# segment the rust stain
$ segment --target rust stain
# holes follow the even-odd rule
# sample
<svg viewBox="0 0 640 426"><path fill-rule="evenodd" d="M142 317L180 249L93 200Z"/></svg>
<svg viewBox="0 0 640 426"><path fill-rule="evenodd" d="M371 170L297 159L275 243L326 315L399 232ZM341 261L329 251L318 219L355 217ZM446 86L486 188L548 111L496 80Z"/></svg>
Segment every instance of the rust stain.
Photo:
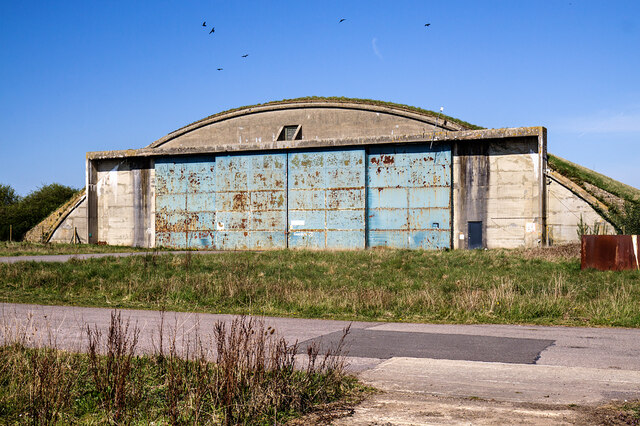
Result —
<svg viewBox="0 0 640 426"><path fill-rule="evenodd" d="M639 240L638 236L624 235L586 235L582 237L581 246L581 269L586 269L591 268L599 270L640 270L640 265L638 254L640 253Z"/></svg>
<svg viewBox="0 0 640 426"><path fill-rule="evenodd" d="M241 211L246 210L247 205L245 193L239 193L234 195L233 200L233 210L239 210Z"/></svg>

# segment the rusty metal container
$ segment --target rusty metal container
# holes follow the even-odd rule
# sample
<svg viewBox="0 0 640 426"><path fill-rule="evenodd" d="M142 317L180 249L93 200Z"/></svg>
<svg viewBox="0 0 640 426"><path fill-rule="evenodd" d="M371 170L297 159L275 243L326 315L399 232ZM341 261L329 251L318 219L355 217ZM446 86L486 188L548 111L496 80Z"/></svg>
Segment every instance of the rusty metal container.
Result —
<svg viewBox="0 0 640 426"><path fill-rule="evenodd" d="M590 268L600 270L640 270L640 261L639 257L640 249L639 242L640 238L636 235L586 235L582 237L581 246L581 269L586 269Z"/></svg>

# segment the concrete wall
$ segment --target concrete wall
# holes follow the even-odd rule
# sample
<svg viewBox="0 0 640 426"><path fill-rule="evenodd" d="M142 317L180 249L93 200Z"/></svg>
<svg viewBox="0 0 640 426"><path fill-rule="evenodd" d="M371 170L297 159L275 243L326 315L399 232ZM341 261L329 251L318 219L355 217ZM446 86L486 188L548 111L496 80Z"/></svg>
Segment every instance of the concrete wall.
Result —
<svg viewBox="0 0 640 426"><path fill-rule="evenodd" d="M468 248L468 221L482 222L482 248L500 248L533 247L540 245L542 216L540 209L540 173L538 149L538 138L529 138L460 142L454 144L453 169L454 231L453 244L454 248Z"/></svg>
<svg viewBox="0 0 640 426"><path fill-rule="evenodd" d="M214 122L186 133L159 145L158 150L223 145L233 143L270 143L275 141L282 126L301 125L301 140L363 137L428 134L436 128L425 119L416 114L413 118L397 115L392 113L332 107L306 107L292 109L272 110L229 118Z"/></svg>
<svg viewBox="0 0 640 426"><path fill-rule="evenodd" d="M53 233L49 241L49 242L60 243L70 243L74 241L74 230L76 230L81 243L85 244L88 242L86 237L87 233L87 200L85 196L82 201L73 209Z"/></svg>
<svg viewBox="0 0 640 426"><path fill-rule="evenodd" d="M108 160L95 163L96 223L94 228L97 235L93 239L97 242L112 245L120 245L153 247L155 243L155 174L151 160L139 159L129 160Z"/></svg>
<svg viewBox="0 0 640 426"><path fill-rule="evenodd" d="M552 245L558 245L570 243L576 243L580 241L577 231L581 216L584 223L592 228L597 222L605 234L616 234L613 226L604 219L584 200L575 194L555 179L549 178L547 182L548 212L547 225L548 223L549 243Z"/></svg>

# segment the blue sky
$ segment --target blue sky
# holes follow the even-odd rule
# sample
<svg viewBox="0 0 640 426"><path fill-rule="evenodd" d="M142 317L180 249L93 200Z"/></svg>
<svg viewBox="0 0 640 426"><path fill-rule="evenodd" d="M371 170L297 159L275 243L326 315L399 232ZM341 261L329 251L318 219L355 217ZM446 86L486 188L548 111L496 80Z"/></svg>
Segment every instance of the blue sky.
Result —
<svg viewBox="0 0 640 426"><path fill-rule="evenodd" d="M342 96L385 100L436 110L443 105L446 114L486 127L544 126L548 128L548 151L640 188L640 1L530 0L461 1L223 1L68 1L60 2L0 2L0 183L11 185L22 195L52 181L80 188L84 185L85 152L143 147L185 124L233 107L301 96Z"/></svg>

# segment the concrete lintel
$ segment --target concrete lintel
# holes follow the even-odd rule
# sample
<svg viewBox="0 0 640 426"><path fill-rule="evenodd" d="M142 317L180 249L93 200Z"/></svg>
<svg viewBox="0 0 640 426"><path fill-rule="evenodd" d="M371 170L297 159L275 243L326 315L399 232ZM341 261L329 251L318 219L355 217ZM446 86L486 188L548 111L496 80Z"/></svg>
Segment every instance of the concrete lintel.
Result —
<svg viewBox="0 0 640 426"><path fill-rule="evenodd" d="M103 151L87 152L87 160L96 160L177 155L210 154L229 152L283 150L313 148L360 146L383 144L430 143L457 141L479 141L483 140L528 137L539 137L547 131L544 127L522 127L516 128L489 129L461 131L444 131L414 135L381 136L358 138L277 141L269 143L235 143L213 146L208 146L189 148L176 148L172 149L152 148L148 147L136 150Z"/></svg>

